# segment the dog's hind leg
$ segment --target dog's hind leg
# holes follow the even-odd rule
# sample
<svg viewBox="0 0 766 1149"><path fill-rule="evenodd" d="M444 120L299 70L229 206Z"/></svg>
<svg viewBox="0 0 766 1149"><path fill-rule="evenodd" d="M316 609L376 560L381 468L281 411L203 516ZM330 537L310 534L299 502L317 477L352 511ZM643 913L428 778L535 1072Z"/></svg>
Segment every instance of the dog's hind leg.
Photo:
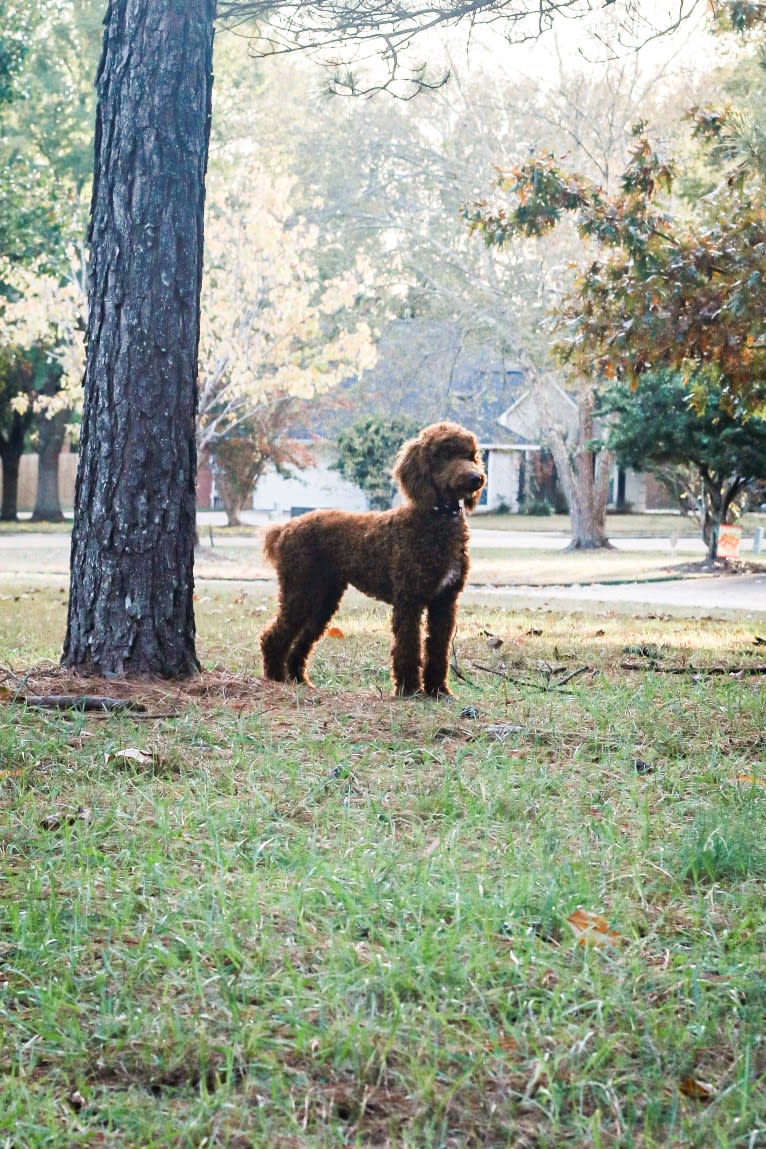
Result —
<svg viewBox="0 0 766 1149"><path fill-rule="evenodd" d="M260 639L263 661L264 676L272 680L282 682L287 681L291 676L288 666L288 657L297 635L299 635L307 620L311 607L304 593L303 585L297 580L293 571L281 567L278 571L279 596L277 614L262 633Z"/></svg>
<svg viewBox="0 0 766 1149"><path fill-rule="evenodd" d="M287 656L286 664L288 680L294 681L308 685L312 685L306 675L306 665L311 652L337 609L346 588L344 584L334 584L323 588L319 599L315 593L304 600L304 618Z"/></svg>
<svg viewBox="0 0 766 1149"><path fill-rule="evenodd" d="M286 659L292 636L292 630L288 625L282 611L276 617L272 622L261 634L260 641L263 659L263 669L265 677L274 681L282 682L287 680Z"/></svg>
<svg viewBox="0 0 766 1149"><path fill-rule="evenodd" d="M424 690L429 696L451 695L447 683L450 643L455 630L457 611L457 597L453 594L445 594L435 599L429 604L427 612L424 679Z"/></svg>

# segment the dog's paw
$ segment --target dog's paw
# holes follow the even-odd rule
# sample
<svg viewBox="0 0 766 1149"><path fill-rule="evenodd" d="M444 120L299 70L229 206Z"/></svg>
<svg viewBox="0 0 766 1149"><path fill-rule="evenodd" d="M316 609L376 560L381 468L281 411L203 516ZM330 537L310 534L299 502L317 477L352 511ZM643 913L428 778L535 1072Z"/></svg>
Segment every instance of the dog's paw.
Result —
<svg viewBox="0 0 766 1149"><path fill-rule="evenodd" d="M428 697L438 700L441 699L449 699L455 697L449 688L446 683L442 683L436 686L427 686L425 692Z"/></svg>

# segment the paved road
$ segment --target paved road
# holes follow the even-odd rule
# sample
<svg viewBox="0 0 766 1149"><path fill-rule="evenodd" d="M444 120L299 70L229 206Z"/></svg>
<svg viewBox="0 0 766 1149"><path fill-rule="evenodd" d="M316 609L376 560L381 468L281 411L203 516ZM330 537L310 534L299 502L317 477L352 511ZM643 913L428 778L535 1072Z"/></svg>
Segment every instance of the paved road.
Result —
<svg viewBox="0 0 766 1149"><path fill-rule="evenodd" d="M733 576L714 576L650 582L556 586L470 589L465 593L471 597L497 600L498 604L509 605L517 604L574 609L601 607L640 607L646 610L666 611L694 617L714 613L729 614L733 612L756 615L766 615L766 575L737 575Z"/></svg>
<svg viewBox="0 0 766 1149"><path fill-rule="evenodd" d="M691 615L714 612L766 615L766 575L707 576L650 582L532 587L518 586L498 588L484 587L465 592L471 597L490 598L506 604L552 605L568 609L621 606L674 611ZM62 533L0 534L0 573L42 576L58 580L65 579L68 573L70 536ZM564 550L569 538L562 534L490 530L478 528L472 531L472 543L476 547ZM667 550L669 554L705 555L701 539L685 536L674 541L636 537L615 538L615 543L620 551ZM253 547L254 539L240 536L226 540L227 547ZM748 539L743 546L743 556L747 557L751 544Z"/></svg>

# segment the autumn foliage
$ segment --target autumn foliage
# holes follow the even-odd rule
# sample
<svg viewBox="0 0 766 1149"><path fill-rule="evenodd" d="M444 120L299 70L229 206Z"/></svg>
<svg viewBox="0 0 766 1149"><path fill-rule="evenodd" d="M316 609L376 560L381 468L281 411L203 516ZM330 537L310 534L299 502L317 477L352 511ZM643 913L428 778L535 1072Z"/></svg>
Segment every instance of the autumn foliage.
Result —
<svg viewBox="0 0 766 1149"><path fill-rule="evenodd" d="M583 241L593 245L592 257L585 258L557 312L555 352L580 375L635 382L646 372L668 366L688 378L716 383L729 406L754 409L763 403L766 371L766 210L759 179L754 174L722 179L719 187L692 210L672 200L675 164L653 147L642 122L634 127L634 140L616 194L609 194L588 179L565 171L551 154L529 159L500 180L501 204L485 200L465 206L464 214L471 230L481 233L488 245L505 245L517 236L542 236L569 215Z"/></svg>

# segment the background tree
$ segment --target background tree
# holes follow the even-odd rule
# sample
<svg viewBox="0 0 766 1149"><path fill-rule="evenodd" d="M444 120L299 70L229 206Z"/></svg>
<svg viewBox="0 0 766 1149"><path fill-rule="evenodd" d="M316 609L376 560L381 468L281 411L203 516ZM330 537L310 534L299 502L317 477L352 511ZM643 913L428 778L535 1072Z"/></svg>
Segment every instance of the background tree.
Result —
<svg viewBox="0 0 766 1149"><path fill-rule="evenodd" d="M340 434L337 441L338 457L334 467L344 478L361 488L367 497L371 510L383 510L390 507L396 490L391 473L397 451L405 441L417 432L419 426L411 420L396 417L387 419L372 418L361 420Z"/></svg>
<svg viewBox="0 0 766 1149"><path fill-rule="evenodd" d="M101 0L65 0L56 6L29 1L15 6L6 16L0 73L9 48L13 59L13 84L1 88L8 98L0 109L0 247L4 255L0 269L0 342L7 348L0 360L0 423L14 431L13 455L24 446L37 446L39 463L35 519L61 518L58 490L58 456L70 421L66 412L80 405L82 367L82 282L84 274L80 250L84 232L83 191L91 179L94 95L92 88L103 7ZM16 518L18 457L15 477L8 473L3 484L3 507L6 517ZM72 382L62 361L72 337L63 328L77 329L77 378ZM14 364L30 364L31 390L14 391ZM34 437L18 444L21 421ZM73 275L81 282L77 292L72 291ZM11 464L6 444L4 469Z"/></svg>
<svg viewBox="0 0 766 1149"><path fill-rule="evenodd" d="M289 393L281 396L272 392L260 402L251 417L241 422L231 431L217 438L213 450L217 486L223 502L229 526L239 526L241 512L251 498L255 488L269 466L284 476L291 474L291 469L309 466L313 457L306 445L295 437L295 422L300 409L296 407L295 396Z"/></svg>
<svg viewBox="0 0 766 1149"><path fill-rule="evenodd" d="M33 422L33 413L31 399L34 394L34 366L29 354L22 354L6 346L0 352L0 461L2 465L2 503L0 507L0 521L17 521L19 467L27 433ZM20 409L18 398L27 395L31 400Z"/></svg>
<svg viewBox="0 0 766 1149"><path fill-rule="evenodd" d="M471 229L480 231L491 251L529 253L530 245L538 249L539 278L532 305L527 308L527 323L520 325L525 334L516 361L525 367L525 385L532 391L531 402L538 412L539 438L551 450L570 513L573 549L608 547L605 512L615 455L600 441L594 414L598 398L599 380L585 370L571 371L564 377L551 352L550 312L558 313L561 299L572 295L573 267L583 264L589 251L574 228L525 228L523 212L514 217L503 203L494 210L484 199L462 209ZM548 145L554 142L575 162L583 163L594 185L608 189L625 159L636 101L665 112L668 90L666 69L643 69L635 59L584 72L561 63L558 83L534 94L530 101L530 134L525 137L527 148L545 132ZM556 390L563 386L576 406L576 419L562 422L554 414L560 407ZM526 172L530 161L524 155L513 171ZM513 196L512 179L502 186ZM671 84L678 101L679 80ZM673 113L667 116L668 127L673 130ZM520 154L517 144L509 154ZM529 332L529 319L536 330Z"/></svg>
<svg viewBox="0 0 766 1149"><path fill-rule="evenodd" d="M69 622L63 663L98 673L132 672L181 677L196 669L192 602L193 520L196 455L194 439L203 211L209 123L214 0L192 0L181 6L166 0L109 0L98 80L95 175L90 228L92 262L84 409L73 540ZM382 46L389 80L400 74L403 47L416 31L465 17L465 6L449 2L437 7L381 6L377 0L316 5L270 0L268 4L221 4L220 12L236 19L254 16L268 22L268 38L281 45L325 47L342 39ZM470 9L469 20L502 20L505 27L536 35L540 29L538 7L518 0L484 0ZM560 7L583 11L582 0L562 0ZM422 70L409 74L417 87L424 79Z"/></svg>
<svg viewBox="0 0 766 1149"><path fill-rule="evenodd" d="M267 175L260 166L260 154L243 159L240 146L236 173L217 156L207 215L207 243L202 298L202 328L200 350L200 395L197 435L198 449L214 458L230 526L237 523L244 504L270 461L279 468L309 461L306 450L297 446L294 432L299 421L309 415L310 405L335 388L344 378L361 372L374 361L371 330L359 313L370 271L358 260L346 271L334 275L322 274L318 229L294 214L290 206L291 179Z"/></svg>
<svg viewBox="0 0 766 1149"><path fill-rule="evenodd" d="M13 264L44 261L46 270L58 269L69 242L81 242L85 228L83 194L91 182L93 166L93 120L95 104L93 85L104 7L102 0L63 0L55 5L22 0L3 19L3 48L10 44L14 55L13 82L7 90L8 98L0 107L0 251Z"/></svg>
<svg viewBox="0 0 766 1149"><path fill-rule="evenodd" d="M69 269L66 275L0 263L0 274L11 297L0 303L0 334L14 361L30 365L25 388L7 397L10 407L20 416L30 415L34 422L34 441L38 457L38 479L33 521L58 521L63 518L58 492L58 468L60 451L74 415L81 407L81 381L84 362L83 334L85 323L84 257L82 251L72 248L69 254ZM7 509L15 517L15 503Z"/></svg>
<svg viewBox="0 0 766 1149"><path fill-rule="evenodd" d="M645 372L664 366L695 376L701 386L712 378L720 387L725 401L755 408L763 401L766 358L763 318L766 301L766 253L763 242L766 211L759 183L721 187L700 206L698 218L690 220L667 200L673 184L674 164L651 145L643 124L639 124L618 195L608 196L599 186L573 172L562 170L551 155L537 157L516 169L502 185L510 200L507 207L480 203L466 210L470 226L480 230L489 244L503 244L516 234L539 236L549 231L568 213L573 216L580 235L599 244L598 255L583 268L557 310L558 354L562 362L589 376L635 381Z"/></svg>
<svg viewBox="0 0 766 1149"><path fill-rule="evenodd" d="M703 535L708 545L708 559L717 558L719 527L736 517L743 493L754 480L766 478L766 420L755 416L738 415L727 408L722 388L708 383L692 404L688 384L678 373L666 371L642 375L634 389L624 383L611 387L603 398L603 408L620 416L609 430L609 443L622 464L637 469L654 469L664 465L693 466L699 478L704 507Z"/></svg>

